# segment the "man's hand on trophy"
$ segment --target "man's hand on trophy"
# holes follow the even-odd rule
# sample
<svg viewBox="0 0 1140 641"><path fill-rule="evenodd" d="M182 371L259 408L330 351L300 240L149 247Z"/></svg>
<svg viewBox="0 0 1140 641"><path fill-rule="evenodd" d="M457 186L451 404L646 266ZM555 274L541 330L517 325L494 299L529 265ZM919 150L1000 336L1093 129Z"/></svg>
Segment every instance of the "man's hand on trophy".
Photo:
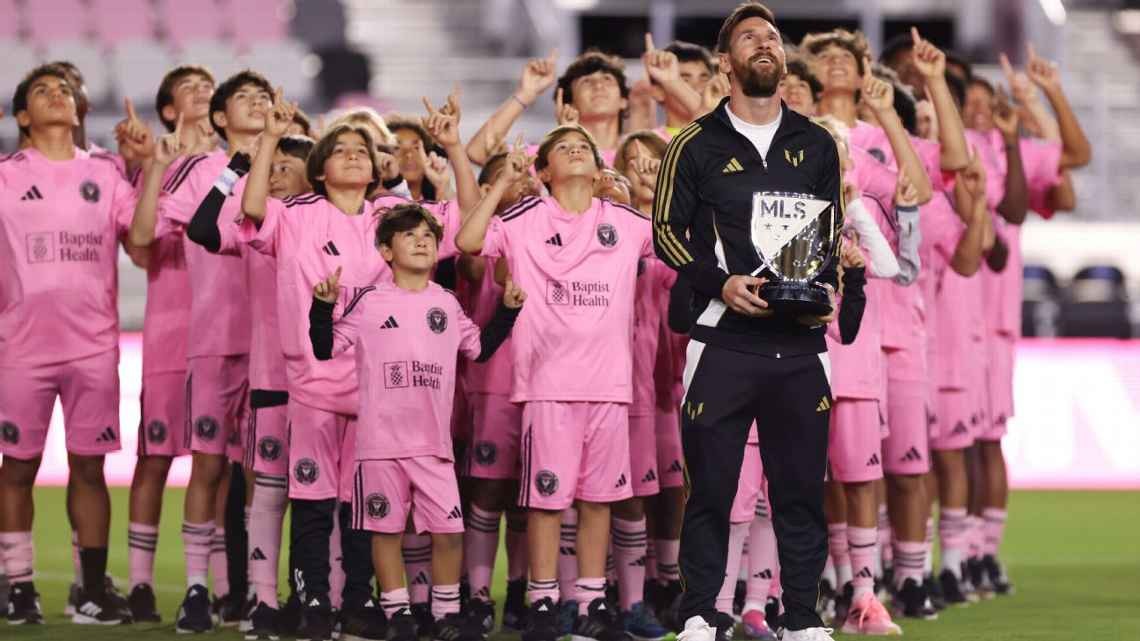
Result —
<svg viewBox="0 0 1140 641"><path fill-rule="evenodd" d="M729 308L740 314L755 317L770 316L773 312L768 307L768 303L758 296L759 287L768 281L767 279L748 275L733 275L728 278L722 290L722 299Z"/></svg>

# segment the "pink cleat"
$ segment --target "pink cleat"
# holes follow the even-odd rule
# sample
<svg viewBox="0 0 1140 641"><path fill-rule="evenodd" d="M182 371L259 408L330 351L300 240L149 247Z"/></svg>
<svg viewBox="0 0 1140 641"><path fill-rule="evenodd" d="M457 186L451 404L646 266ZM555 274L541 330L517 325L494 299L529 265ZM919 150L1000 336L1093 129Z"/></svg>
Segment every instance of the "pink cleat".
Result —
<svg viewBox="0 0 1140 641"><path fill-rule="evenodd" d="M759 641L775 641L777 637L767 624L764 611L752 609L743 613L742 620L744 634L745 638L752 639Z"/></svg>
<svg viewBox="0 0 1140 641"><path fill-rule="evenodd" d="M857 634L881 636L890 635L902 635L902 629L892 621L889 613L879 600L871 593L866 593L855 599L851 606L842 629L844 634Z"/></svg>

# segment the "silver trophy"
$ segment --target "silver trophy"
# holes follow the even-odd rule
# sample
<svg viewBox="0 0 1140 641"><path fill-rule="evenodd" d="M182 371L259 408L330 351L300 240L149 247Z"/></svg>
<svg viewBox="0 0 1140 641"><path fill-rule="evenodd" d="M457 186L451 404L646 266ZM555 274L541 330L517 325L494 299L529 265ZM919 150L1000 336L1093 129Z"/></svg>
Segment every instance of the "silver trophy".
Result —
<svg viewBox="0 0 1140 641"><path fill-rule="evenodd" d="M759 294L775 312L798 315L824 315L830 312L832 306L828 290L814 281L834 258L839 236L835 207L831 201L819 199L809 194L767 191L754 193L751 223L751 239L763 265L770 273L768 282L761 286Z"/></svg>

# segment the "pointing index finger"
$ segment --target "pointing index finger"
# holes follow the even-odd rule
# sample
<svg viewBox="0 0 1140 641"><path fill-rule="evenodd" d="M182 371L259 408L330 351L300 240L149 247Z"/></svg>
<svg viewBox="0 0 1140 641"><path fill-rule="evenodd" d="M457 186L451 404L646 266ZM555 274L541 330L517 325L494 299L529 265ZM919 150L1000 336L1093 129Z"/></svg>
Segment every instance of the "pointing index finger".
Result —
<svg viewBox="0 0 1140 641"><path fill-rule="evenodd" d="M436 110L426 96L422 97L422 101L425 107L430 115L436 115Z"/></svg>
<svg viewBox="0 0 1140 641"><path fill-rule="evenodd" d="M922 38L916 26L912 26L911 29L912 42L916 45L922 41Z"/></svg>
<svg viewBox="0 0 1140 641"><path fill-rule="evenodd" d="M652 33L646 31L645 36L645 48L647 52L652 52L656 50Z"/></svg>

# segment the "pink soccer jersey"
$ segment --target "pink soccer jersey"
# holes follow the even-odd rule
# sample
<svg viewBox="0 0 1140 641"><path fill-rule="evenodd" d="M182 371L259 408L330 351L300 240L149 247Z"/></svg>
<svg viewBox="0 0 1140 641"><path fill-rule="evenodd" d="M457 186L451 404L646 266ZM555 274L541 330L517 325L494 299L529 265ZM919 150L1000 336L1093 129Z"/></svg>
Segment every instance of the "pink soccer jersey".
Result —
<svg viewBox="0 0 1140 641"><path fill-rule="evenodd" d="M667 310L669 291L676 273L656 257L643 259L640 264L634 305L633 350L633 401L629 409L630 416L654 416L656 404L656 388L653 372L656 364L662 319Z"/></svg>
<svg viewBox="0 0 1140 641"><path fill-rule="evenodd" d="M333 355L343 354L355 346L355 363L361 388L356 447L356 460L395 459L432 456L451 461L453 456L450 428L456 378L457 353L473 360L480 354L480 328L464 314L455 295L431 281L423 291L403 290L391 282L382 282L352 297L348 308L334 325Z"/></svg>
<svg viewBox="0 0 1140 641"><path fill-rule="evenodd" d="M157 238L150 248L147 266L147 289L143 331L143 376L160 373L186 371L187 363L191 291L191 286L186 260L183 238L175 233Z"/></svg>
<svg viewBox="0 0 1140 641"><path fill-rule="evenodd" d="M274 257L257 252L249 252L246 263L251 295L250 305L251 309L252 330L249 367L250 389L283 391L288 389L285 359L282 346L277 304L277 262ZM298 322L294 319L288 322Z"/></svg>
<svg viewBox="0 0 1140 641"><path fill-rule="evenodd" d="M375 235L383 209L409 201L396 197L383 197L365 204L361 214L347 216L325 198L314 193L293 198L267 200L266 214L258 230L249 219L242 223L242 233L248 235L250 245L258 251L277 258L277 318L295 320L280 323L281 346L285 357L290 397L308 406L347 415L354 415L358 408L356 368L351 352L326 362L316 360L309 345L307 315L314 284L325 279L338 268L342 268L340 298L333 318L339 318L347 304L366 288L390 279L390 270L375 248ZM455 254L454 239L460 223L458 211L448 203L424 204L444 227L445 237L440 246L440 259ZM236 189L233 198L240 198L240 189Z"/></svg>
<svg viewBox="0 0 1140 641"><path fill-rule="evenodd" d="M491 221L483 246L483 255L507 258L513 279L529 296L513 332L514 382L512 400L516 402L543 401L582 401L626 403L632 402L632 329L638 261L652 255L650 222L634 209L595 198L589 209L579 215L565 212L554 198L526 198Z"/></svg>
<svg viewBox="0 0 1140 641"><path fill-rule="evenodd" d="M469 394L491 394L505 396L510 396L513 377L509 337L486 363L478 363L472 360L461 361L460 367L464 389ZM496 283L494 277L494 259L488 259L483 279L479 284L473 284L460 277L458 284L458 294L466 312L475 323L482 327L489 322L502 300L503 288Z"/></svg>
<svg viewBox="0 0 1140 641"><path fill-rule="evenodd" d="M37 366L74 361L118 348L119 335L117 301L117 246L132 220L136 199L135 191L107 154L90 154L77 148L73 160L50 161L32 147L0 158L0 192L4 193L0 213L0 239L3 243L0 262L0 361L5 367Z"/></svg>
<svg viewBox="0 0 1140 641"><path fill-rule="evenodd" d="M191 295L188 357L241 355L249 353L250 337L250 296L243 255L213 254L185 237L184 244L187 267L191 284ZM220 150L207 154L192 156L181 163L163 187L163 193L158 202L159 223L155 234L162 237L167 230L177 230L188 225L199 205L229 162L226 152ZM219 220L219 227L233 224L225 218Z"/></svg>
<svg viewBox="0 0 1140 641"><path fill-rule="evenodd" d="M833 398L860 399L884 399L881 318L882 301L885 291L890 285L882 279L869 278L865 286L866 302L860 327L855 341L849 345L842 345L838 338L839 319L833 320L826 335L831 371L830 385Z"/></svg>

